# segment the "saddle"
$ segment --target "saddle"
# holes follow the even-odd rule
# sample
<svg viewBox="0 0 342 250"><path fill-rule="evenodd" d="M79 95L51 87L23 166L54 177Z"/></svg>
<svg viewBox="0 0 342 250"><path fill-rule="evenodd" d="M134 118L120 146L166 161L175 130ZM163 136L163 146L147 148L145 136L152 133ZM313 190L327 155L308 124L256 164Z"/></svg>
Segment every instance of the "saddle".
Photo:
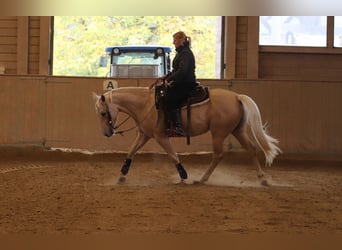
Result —
<svg viewBox="0 0 342 250"><path fill-rule="evenodd" d="M206 87L199 84L201 83L197 83L197 85L190 93L188 98L181 104L181 108L182 108L186 106L194 106L202 104L202 102L206 102L209 101L209 92L208 87Z"/></svg>
<svg viewBox="0 0 342 250"><path fill-rule="evenodd" d="M205 103L209 101L209 92L208 87L203 86L197 81L197 86L190 92L188 97L181 105L181 109L187 109L187 124L186 131L187 143L189 146L190 142L191 112L191 107L197 106ZM156 109L164 113L164 117L165 131L169 137L173 137L178 136L171 133L167 133L166 131L172 131L169 126L170 122L170 119L166 111L166 102L167 88L164 83L160 85L155 85L155 103ZM157 124L159 123L160 117L160 112L158 112L158 119Z"/></svg>

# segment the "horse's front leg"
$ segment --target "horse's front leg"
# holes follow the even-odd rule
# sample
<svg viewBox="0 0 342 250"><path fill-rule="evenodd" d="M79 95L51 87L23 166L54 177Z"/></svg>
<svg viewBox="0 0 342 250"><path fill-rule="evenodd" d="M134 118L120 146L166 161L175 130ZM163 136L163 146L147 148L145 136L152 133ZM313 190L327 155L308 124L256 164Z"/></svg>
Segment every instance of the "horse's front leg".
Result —
<svg viewBox="0 0 342 250"><path fill-rule="evenodd" d="M188 176L186 171L180 162L179 158L177 154L174 150L172 146L168 137L167 136L163 136L161 137L157 137L155 138L156 140L159 144L165 151L168 155L170 157L174 160L175 165L181 179L181 182L183 182Z"/></svg>
<svg viewBox="0 0 342 250"><path fill-rule="evenodd" d="M140 132L139 132L127 155L127 156L121 169L121 174L118 180L119 185L120 184L125 182L126 178L125 176L126 176L128 172L133 158L136 153L150 138L144 134Z"/></svg>

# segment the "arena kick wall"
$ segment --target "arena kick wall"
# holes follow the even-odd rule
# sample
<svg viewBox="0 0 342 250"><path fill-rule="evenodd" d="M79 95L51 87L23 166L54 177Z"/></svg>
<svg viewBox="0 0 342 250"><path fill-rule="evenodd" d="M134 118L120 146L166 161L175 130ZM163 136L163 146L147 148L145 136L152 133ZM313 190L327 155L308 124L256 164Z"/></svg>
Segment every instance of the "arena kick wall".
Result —
<svg viewBox="0 0 342 250"><path fill-rule="evenodd" d="M1 75L0 80L0 145L39 145L51 148L61 148L84 149L91 151L114 151L127 152L136 134L135 130L128 132L123 136L118 135L111 138L102 137L91 94L95 92L99 94L104 92L103 85L105 78L52 77L38 76L34 77ZM254 80L229 81L221 80L201 80L202 84L212 88L226 88L242 94L246 94L252 97L259 106L263 121L268 124L269 133L280 140L280 146L286 153L313 153L342 155L342 118L340 114L342 85L337 82L325 82ZM191 138L191 146L186 145L186 138L173 138L172 141L178 152L211 152L211 146L210 133ZM133 80L129 79L117 79L119 86L147 86L152 83L154 79ZM230 136L225 142L225 150L241 151L241 146ZM162 152L161 148L154 141L150 141L142 148L141 152ZM130 120L124 127L128 128L134 125ZM119 119L127 117L123 113Z"/></svg>

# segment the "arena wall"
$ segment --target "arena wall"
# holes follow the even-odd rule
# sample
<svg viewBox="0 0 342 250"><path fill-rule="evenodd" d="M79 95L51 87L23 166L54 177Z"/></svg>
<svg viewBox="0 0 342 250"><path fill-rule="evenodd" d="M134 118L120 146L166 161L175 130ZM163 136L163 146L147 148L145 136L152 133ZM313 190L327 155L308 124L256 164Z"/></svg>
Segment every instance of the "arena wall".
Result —
<svg viewBox="0 0 342 250"><path fill-rule="evenodd" d="M0 145L42 145L46 147L84 149L92 151L127 151L135 136L135 130L110 138L102 136L91 96L92 92L103 93L103 81L109 79L103 78L53 77L45 76L29 77L25 76L0 76L0 104L2 108L0 112ZM268 124L269 133L280 140L280 145L284 152L297 153L342 154L342 148L342 118L340 114L342 85L336 82L326 82L253 80L201 80L202 84L212 88L226 88L236 92L251 96L259 106L264 122ZM172 138L173 143L179 152L211 152L210 133L200 136L192 138L190 146L186 145L186 138ZM117 79L119 86L149 86L155 79ZM241 146L230 136L225 143L225 150L241 151ZM162 152L162 150L155 142L151 141L141 150L147 152ZM135 125L131 121L123 126L129 128ZM123 120L126 116L123 113L119 119Z"/></svg>

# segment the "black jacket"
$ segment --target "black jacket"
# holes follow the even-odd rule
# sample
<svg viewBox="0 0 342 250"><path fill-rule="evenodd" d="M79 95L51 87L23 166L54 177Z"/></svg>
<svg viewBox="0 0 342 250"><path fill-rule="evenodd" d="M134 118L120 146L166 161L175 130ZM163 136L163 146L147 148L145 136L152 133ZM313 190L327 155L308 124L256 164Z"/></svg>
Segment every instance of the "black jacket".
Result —
<svg viewBox="0 0 342 250"><path fill-rule="evenodd" d="M192 84L196 83L195 68L195 59L193 53L189 47L189 46L186 45L179 47L176 49L177 53L172 63L173 70L172 71L166 78L168 82L174 82L174 84L190 83Z"/></svg>

